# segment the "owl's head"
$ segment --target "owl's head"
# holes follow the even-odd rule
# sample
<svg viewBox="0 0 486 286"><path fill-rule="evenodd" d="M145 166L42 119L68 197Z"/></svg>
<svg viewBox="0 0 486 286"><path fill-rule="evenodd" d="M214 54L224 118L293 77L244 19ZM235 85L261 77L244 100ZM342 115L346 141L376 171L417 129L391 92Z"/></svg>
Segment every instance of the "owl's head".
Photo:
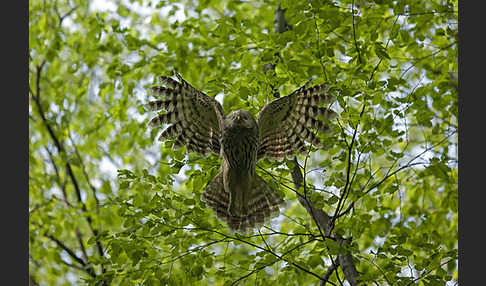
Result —
<svg viewBox="0 0 486 286"><path fill-rule="evenodd" d="M257 123L253 116L249 111L243 110L238 110L230 112L226 117L225 122L225 127L234 128L234 127L245 128L257 128Z"/></svg>

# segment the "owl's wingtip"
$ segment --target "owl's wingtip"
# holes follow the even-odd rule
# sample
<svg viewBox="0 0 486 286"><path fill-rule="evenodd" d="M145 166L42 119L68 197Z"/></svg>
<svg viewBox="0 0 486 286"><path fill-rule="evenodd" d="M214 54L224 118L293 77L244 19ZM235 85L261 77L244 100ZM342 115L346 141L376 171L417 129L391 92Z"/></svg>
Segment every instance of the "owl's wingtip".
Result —
<svg viewBox="0 0 486 286"><path fill-rule="evenodd" d="M182 82L183 80L181 74L175 69L173 69L173 76L174 76Z"/></svg>
<svg viewBox="0 0 486 286"><path fill-rule="evenodd" d="M155 107L153 103L149 102L150 103L141 104L140 106L143 110L147 112L156 111Z"/></svg>

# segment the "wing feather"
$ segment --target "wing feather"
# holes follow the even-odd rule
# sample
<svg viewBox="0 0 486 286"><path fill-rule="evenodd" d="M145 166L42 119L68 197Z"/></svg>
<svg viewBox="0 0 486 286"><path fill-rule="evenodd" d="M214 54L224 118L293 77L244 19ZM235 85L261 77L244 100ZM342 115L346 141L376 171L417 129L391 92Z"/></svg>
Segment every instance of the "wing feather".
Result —
<svg viewBox="0 0 486 286"><path fill-rule="evenodd" d="M178 81L167 76L163 76L159 77L160 82L166 86L155 86L151 88L153 95L159 99L148 102L145 106L146 110L151 111L163 111L149 121L149 126L153 128L166 124L170 124L159 136L160 141L172 138L175 138L174 147L178 148L186 145L188 152L195 152L204 155L210 152L219 155L220 151L221 123L224 117L224 113L221 105L214 99L208 96L195 88L182 78L183 77L175 71L174 73Z"/></svg>
<svg viewBox="0 0 486 286"><path fill-rule="evenodd" d="M331 103L334 99L334 96L327 93L328 87L322 84L307 88L307 84L288 95L271 102L264 107L258 115L257 120L260 130L260 143L258 153L258 158L267 157L275 159L280 159L285 157L292 156L294 152L301 153L305 151L306 148L305 141L314 145L319 145L320 141L315 131L323 132L327 132L329 129L328 121L336 117L336 113L330 109L319 105Z"/></svg>

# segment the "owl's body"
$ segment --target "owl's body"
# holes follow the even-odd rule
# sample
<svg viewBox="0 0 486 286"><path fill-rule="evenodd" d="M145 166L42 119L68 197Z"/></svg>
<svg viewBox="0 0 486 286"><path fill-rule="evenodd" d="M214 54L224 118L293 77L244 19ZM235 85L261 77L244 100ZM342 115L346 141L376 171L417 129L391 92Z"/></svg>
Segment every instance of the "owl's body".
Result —
<svg viewBox="0 0 486 286"><path fill-rule="evenodd" d="M335 116L335 112L317 105L318 103L329 102L330 96L322 93L324 89L322 85L306 89L302 87L291 94L267 104L259 114L256 120L250 112L243 110L234 111L225 116L221 106L218 102L193 87L176 73L180 83L166 76L160 79L170 88L154 87L153 91L159 96L165 97L165 100L152 101L145 106L150 110L164 109L168 112L160 114L149 122L152 127L167 123L171 124L161 135L159 140L175 138L174 147L186 146L187 150L202 154L213 153L222 157L221 170L206 186L202 198L220 219L227 222L230 229L238 231L245 231L261 225L279 213L279 207L285 202L256 172L256 161L263 157L275 158L279 159L305 150L304 141L319 145L319 139L310 129L326 131L329 127L318 119L319 116L329 119Z"/></svg>
<svg viewBox="0 0 486 286"><path fill-rule="evenodd" d="M231 199L228 209L229 213L235 216L243 216L247 215L247 203L252 191L252 184L256 175L256 160L258 148L258 126L252 115L247 111L240 110L230 113L223 122L221 145L222 169L224 190L230 194Z"/></svg>

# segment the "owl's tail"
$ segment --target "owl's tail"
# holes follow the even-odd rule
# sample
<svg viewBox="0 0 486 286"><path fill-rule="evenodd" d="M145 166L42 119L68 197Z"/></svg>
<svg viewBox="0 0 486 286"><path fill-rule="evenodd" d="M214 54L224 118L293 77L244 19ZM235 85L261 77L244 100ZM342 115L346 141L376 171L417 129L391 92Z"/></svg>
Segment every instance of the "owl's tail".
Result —
<svg viewBox="0 0 486 286"><path fill-rule="evenodd" d="M278 216L280 211L280 207L285 201L257 174L252 187L252 193L248 201L247 209L247 214L240 216L233 216L228 211L230 194L224 190L223 179L223 175L221 171L207 186L202 195L202 199L215 213L219 219L226 222L231 230L239 232L246 232L254 228L261 226L272 218Z"/></svg>

